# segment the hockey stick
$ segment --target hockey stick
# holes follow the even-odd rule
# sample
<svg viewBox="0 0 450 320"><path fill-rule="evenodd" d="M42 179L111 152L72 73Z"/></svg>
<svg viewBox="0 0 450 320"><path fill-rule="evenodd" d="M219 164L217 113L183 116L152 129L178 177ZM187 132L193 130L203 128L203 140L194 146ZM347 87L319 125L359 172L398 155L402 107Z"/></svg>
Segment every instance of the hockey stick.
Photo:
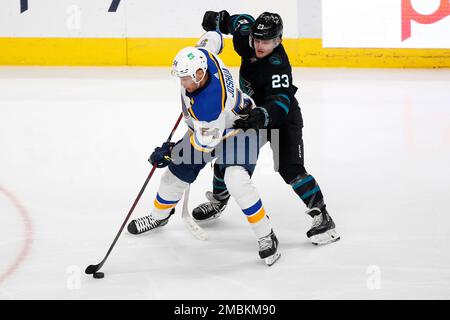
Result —
<svg viewBox="0 0 450 320"><path fill-rule="evenodd" d="M189 212L188 205L189 199L190 185L189 185L186 190L184 194L183 206L182 211L182 219L185 224L189 230L197 239L202 240L202 241L207 240L208 236L206 232L196 223L192 217Z"/></svg>
<svg viewBox="0 0 450 320"><path fill-rule="evenodd" d="M156 164L154 164L138 195L133 204L120 229L110 247L105 257L99 264L95 265L90 265L86 268L85 273L88 274L95 274L99 270L100 270L106 261L110 254L118 239L122 232L130 217L141 197L156 168ZM170 142L170 141L178 126L182 118L182 114L181 113L169 136L166 142Z"/></svg>

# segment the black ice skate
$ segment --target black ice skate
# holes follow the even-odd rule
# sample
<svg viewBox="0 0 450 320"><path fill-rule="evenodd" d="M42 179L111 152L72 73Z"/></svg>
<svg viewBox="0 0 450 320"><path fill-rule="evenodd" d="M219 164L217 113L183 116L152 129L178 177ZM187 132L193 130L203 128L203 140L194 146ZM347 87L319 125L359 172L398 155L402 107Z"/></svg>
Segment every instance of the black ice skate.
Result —
<svg viewBox="0 0 450 320"><path fill-rule="evenodd" d="M277 250L278 245L278 241L272 229L270 233L270 234L266 236L259 239L258 238L259 250L259 255L261 259L264 259L265 263L269 266L273 265L280 257L281 255Z"/></svg>
<svg viewBox="0 0 450 320"><path fill-rule="evenodd" d="M211 220L218 218L225 209L228 203L229 197L222 201L215 199L211 191L206 192L206 196L209 201L204 203L193 209L192 214L193 218L198 221Z"/></svg>
<svg viewBox="0 0 450 320"><path fill-rule="evenodd" d="M307 237L311 240L313 244L318 245L322 245L331 243L339 240L340 237L335 230L335 225L332 219L325 208L321 210L317 208L313 208L306 213L313 218L312 228L307 232Z"/></svg>
<svg viewBox="0 0 450 320"><path fill-rule="evenodd" d="M129 223L127 228L130 233L133 234L141 234L150 230L152 230L163 226L167 224L171 215L175 212L175 209L172 209L169 216L166 219L160 220L155 219L149 215L149 216L140 217L140 218L133 220Z"/></svg>

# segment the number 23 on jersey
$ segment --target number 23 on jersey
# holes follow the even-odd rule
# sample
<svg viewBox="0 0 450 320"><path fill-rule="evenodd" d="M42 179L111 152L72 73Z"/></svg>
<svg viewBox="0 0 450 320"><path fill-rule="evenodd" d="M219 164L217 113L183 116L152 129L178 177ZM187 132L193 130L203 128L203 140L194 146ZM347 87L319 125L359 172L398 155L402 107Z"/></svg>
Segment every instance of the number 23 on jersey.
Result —
<svg viewBox="0 0 450 320"><path fill-rule="evenodd" d="M278 88L282 87L287 88L289 87L289 78L287 74L282 74L281 76L279 75L273 75L272 78L272 88Z"/></svg>

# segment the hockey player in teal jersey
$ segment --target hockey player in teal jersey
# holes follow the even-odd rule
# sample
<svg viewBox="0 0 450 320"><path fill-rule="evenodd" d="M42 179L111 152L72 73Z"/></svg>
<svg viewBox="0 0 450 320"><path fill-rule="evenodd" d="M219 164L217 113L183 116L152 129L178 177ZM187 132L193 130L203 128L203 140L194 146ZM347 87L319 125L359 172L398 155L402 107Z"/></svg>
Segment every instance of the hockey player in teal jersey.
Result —
<svg viewBox="0 0 450 320"><path fill-rule="evenodd" d="M230 15L226 10L218 12L207 11L204 16L202 25L205 30L218 30L223 33L232 35L234 48L241 58L241 63L239 79L241 89L253 99L257 107L249 110L247 118L237 120L234 127L246 130L250 128L268 130L270 139L270 130L279 130L280 141L278 147L274 148L274 158L277 170L285 182L289 184L306 206L307 212L313 219L312 227L307 231L307 237L315 244L326 244L339 240L339 236L335 230L335 224L327 210L322 192L316 180L306 169L304 165L304 152L302 134L303 121L301 111L297 100L295 96L297 89L293 83L291 65L282 43L283 23L281 17L275 13L265 12L256 19L247 14ZM204 220L218 217L225 209L229 196L226 183L223 179L223 172L219 166L214 165L213 192L207 192L208 202L202 204L193 210L193 217L197 220Z"/></svg>

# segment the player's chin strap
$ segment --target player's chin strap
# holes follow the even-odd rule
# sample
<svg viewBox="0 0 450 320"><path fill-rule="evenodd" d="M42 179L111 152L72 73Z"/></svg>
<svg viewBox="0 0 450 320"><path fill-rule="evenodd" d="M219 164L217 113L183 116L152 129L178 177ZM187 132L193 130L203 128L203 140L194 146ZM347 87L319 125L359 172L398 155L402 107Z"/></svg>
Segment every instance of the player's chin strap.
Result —
<svg viewBox="0 0 450 320"><path fill-rule="evenodd" d="M202 82L206 75L207 71L208 70L204 70L204 72L202 78L198 81L197 82L195 77L193 77L193 81L197 86L197 90L199 87L201 82ZM198 70L202 70L204 69L200 69Z"/></svg>
<svg viewBox="0 0 450 320"><path fill-rule="evenodd" d="M205 78L207 71L208 70L198 69L204 71L203 75L201 79L197 81L196 78L195 74L191 74L190 76L197 87L197 89L199 88L201 81ZM172 70L171 74L176 77L179 78L181 78L185 76L189 76L190 75L182 75L177 72L178 71Z"/></svg>

